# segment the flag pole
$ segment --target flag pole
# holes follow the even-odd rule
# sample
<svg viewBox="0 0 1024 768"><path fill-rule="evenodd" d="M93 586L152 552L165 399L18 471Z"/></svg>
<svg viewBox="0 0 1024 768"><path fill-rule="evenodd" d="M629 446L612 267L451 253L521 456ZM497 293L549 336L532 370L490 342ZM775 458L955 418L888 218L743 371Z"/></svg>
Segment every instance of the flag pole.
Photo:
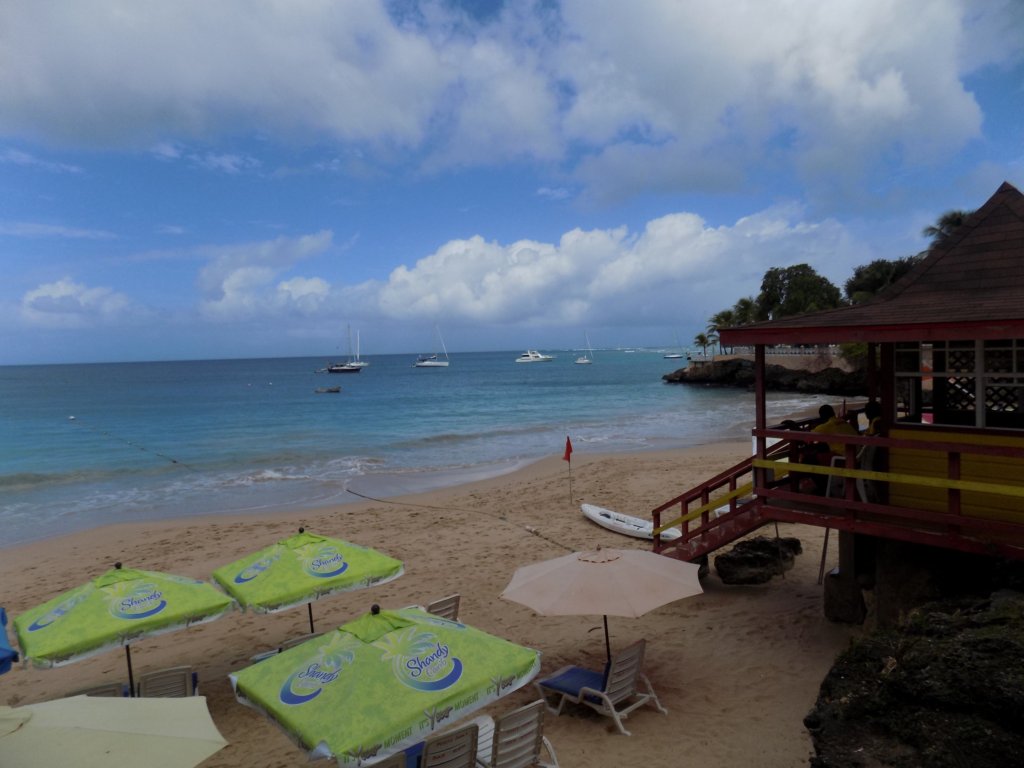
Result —
<svg viewBox="0 0 1024 768"><path fill-rule="evenodd" d="M568 464L569 496L570 506L573 501L572 486L571 463L571 455L573 450L570 438L567 434L566 440L566 444L563 458Z"/></svg>

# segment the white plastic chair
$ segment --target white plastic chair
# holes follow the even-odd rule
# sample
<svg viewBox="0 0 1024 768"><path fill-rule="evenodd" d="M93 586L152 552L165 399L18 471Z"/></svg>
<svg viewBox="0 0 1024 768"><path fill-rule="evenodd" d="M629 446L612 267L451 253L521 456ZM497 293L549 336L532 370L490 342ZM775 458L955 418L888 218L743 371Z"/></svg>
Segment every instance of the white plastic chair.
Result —
<svg viewBox="0 0 1024 768"><path fill-rule="evenodd" d="M196 675L190 666L179 666L146 673L140 676L138 686L138 697L184 697L196 695L198 688Z"/></svg>
<svg viewBox="0 0 1024 768"><path fill-rule="evenodd" d="M448 596L434 601L428 604L426 610L430 613L457 622L461 599L459 594L453 594Z"/></svg>
<svg viewBox="0 0 1024 768"><path fill-rule="evenodd" d="M612 659L605 674L577 666L566 666L534 684L546 702L550 693L559 696L557 707L547 706L554 715L560 715L565 702L572 702L585 705L601 714L612 718L620 732L625 735L630 735L623 725L621 720L639 707L649 703L666 716L668 711L662 706L646 676L642 672L646 640L640 640L616 654ZM643 692L638 688L641 683L645 686Z"/></svg>
<svg viewBox="0 0 1024 768"><path fill-rule="evenodd" d="M461 727L442 732L425 740L419 768L475 768L479 728L475 722Z"/></svg>
<svg viewBox="0 0 1024 768"><path fill-rule="evenodd" d="M558 768L557 758L550 742L543 734L543 722L546 708L544 700L538 700L504 715L495 720L488 716L477 717L474 721L479 728L476 762L483 768ZM549 762L540 761L542 748L547 752Z"/></svg>

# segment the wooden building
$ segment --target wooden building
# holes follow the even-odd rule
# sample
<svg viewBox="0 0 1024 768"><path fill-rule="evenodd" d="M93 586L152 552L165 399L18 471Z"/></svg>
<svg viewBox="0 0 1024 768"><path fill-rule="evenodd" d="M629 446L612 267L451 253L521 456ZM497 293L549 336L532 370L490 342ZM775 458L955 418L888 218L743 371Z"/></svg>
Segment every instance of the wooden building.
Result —
<svg viewBox="0 0 1024 768"><path fill-rule="evenodd" d="M655 551L689 560L696 559L771 521L801 522L846 532L841 569L854 570L853 535L910 542L966 552L1024 559L1024 194L1005 182L994 195L889 291L865 304L720 330L722 344L754 347L756 377L755 454L751 459L654 510L655 527L682 526L685 535L673 542L655 541ZM842 456L825 466L809 463L799 449L809 441L805 425L767 425L763 366L767 350L776 345L809 345L864 343L868 354L868 398L882 405L883 435L842 438ZM827 496L803 492L797 478L808 475L829 477Z"/></svg>

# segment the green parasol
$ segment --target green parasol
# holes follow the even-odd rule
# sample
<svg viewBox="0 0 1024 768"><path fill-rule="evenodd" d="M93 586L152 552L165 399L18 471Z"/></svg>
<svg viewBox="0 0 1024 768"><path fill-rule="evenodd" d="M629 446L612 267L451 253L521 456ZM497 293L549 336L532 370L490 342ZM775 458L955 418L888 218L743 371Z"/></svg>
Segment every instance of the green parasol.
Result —
<svg viewBox="0 0 1024 768"><path fill-rule="evenodd" d="M361 589L396 579L404 573L403 563L376 550L339 539L315 535L300 528L299 533L215 570L212 577L244 607L259 613L277 612L304 603L309 604L310 633L314 631L310 601L333 593Z"/></svg>
<svg viewBox="0 0 1024 768"><path fill-rule="evenodd" d="M113 570L21 614L13 622L23 655L39 667L56 667L123 645L126 650L130 685L134 688L129 644L137 639L216 619L233 608L235 601L207 582L165 573L125 569L118 562Z"/></svg>
<svg viewBox="0 0 1024 768"><path fill-rule="evenodd" d="M429 734L519 688L535 677L540 665L540 652L512 643L469 626L437 617L415 608L381 612L375 605L372 612L321 636L230 675L237 699L266 713L316 757L334 756L341 766L354 766L376 761L421 742Z"/></svg>

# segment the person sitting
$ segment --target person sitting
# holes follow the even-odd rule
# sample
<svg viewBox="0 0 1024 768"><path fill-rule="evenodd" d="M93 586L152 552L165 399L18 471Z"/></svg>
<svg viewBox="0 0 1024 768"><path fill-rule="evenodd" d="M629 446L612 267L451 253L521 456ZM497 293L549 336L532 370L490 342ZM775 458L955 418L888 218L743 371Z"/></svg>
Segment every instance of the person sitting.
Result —
<svg viewBox="0 0 1024 768"><path fill-rule="evenodd" d="M857 430L847 421L838 417L832 405L824 404L819 409L819 417L821 421L812 431L817 434L858 436ZM845 450L843 443L825 441L829 451L834 455L843 455ZM828 459L821 463L828 463Z"/></svg>
<svg viewBox="0 0 1024 768"><path fill-rule="evenodd" d="M884 428L882 420L882 411L880 403L874 400L870 400L864 407L863 412L867 422L867 426L864 433L867 436L880 436L884 433Z"/></svg>
<svg viewBox="0 0 1024 768"><path fill-rule="evenodd" d="M832 456L844 456L845 448L844 443L826 440L809 442L802 453L801 462L830 467ZM824 404L819 409L819 424L810 431L819 435L858 435L857 430L846 421L838 417L832 405ZM824 495L829 477L823 474L815 474L810 476L803 475L799 480L798 486L801 491Z"/></svg>

